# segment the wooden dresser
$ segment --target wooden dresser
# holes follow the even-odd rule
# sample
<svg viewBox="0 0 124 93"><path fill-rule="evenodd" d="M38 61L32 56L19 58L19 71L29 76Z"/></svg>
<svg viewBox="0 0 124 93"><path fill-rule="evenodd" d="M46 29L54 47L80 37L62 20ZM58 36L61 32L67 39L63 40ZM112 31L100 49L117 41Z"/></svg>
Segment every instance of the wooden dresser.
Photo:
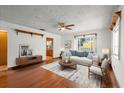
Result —
<svg viewBox="0 0 124 93"><path fill-rule="evenodd" d="M38 63L42 62L42 56L40 55L35 55L37 56L32 56L24 57L16 58L16 63L18 66L22 65L26 65L31 64Z"/></svg>

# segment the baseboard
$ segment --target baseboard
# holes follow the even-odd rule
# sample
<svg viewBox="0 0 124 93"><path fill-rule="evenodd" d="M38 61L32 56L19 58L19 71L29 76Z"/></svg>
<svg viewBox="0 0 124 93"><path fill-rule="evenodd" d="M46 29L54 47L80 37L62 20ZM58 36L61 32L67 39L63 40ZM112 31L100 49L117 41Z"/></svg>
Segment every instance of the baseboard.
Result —
<svg viewBox="0 0 124 93"><path fill-rule="evenodd" d="M8 69L7 66L8 65L1 65L0 68L0 72L5 71Z"/></svg>
<svg viewBox="0 0 124 93"><path fill-rule="evenodd" d="M55 57L52 59L59 59L61 57Z"/></svg>

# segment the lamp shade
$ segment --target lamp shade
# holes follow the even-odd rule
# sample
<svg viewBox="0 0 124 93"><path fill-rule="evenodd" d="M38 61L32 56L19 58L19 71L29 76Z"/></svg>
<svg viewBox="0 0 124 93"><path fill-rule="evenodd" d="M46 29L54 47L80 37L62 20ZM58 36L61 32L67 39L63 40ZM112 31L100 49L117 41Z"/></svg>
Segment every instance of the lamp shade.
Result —
<svg viewBox="0 0 124 93"><path fill-rule="evenodd" d="M102 50L102 54L109 54L109 49L107 48L103 48Z"/></svg>

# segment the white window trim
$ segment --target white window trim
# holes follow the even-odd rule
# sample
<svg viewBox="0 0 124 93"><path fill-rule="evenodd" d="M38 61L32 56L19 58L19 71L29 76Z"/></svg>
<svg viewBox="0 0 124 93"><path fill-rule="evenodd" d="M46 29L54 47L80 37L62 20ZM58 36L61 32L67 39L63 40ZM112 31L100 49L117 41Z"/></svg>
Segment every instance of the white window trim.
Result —
<svg viewBox="0 0 124 93"><path fill-rule="evenodd" d="M120 57L120 18L118 18L118 19L114 28L113 27L112 36L112 55L117 59L121 58ZM114 38L114 34L116 34L118 30L118 42L117 41L118 45L117 47L118 51L117 49L118 53L114 52L114 46L115 48L114 43L115 39Z"/></svg>

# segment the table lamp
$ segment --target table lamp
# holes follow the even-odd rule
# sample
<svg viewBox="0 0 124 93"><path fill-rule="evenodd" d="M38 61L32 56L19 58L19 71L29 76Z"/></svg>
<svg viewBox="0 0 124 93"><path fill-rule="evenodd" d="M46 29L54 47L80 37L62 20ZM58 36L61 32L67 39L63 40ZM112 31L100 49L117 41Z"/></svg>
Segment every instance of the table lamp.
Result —
<svg viewBox="0 0 124 93"><path fill-rule="evenodd" d="M109 55L109 48L103 48L102 50L103 58L104 58L108 59Z"/></svg>

